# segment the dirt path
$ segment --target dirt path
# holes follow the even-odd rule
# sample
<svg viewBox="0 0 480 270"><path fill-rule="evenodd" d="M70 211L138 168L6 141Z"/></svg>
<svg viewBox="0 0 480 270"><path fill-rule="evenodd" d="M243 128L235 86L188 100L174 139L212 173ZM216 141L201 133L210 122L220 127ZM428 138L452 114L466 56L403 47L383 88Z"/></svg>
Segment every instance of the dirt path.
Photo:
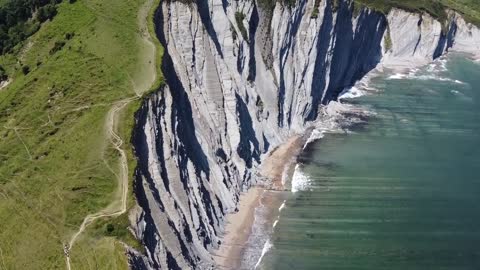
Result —
<svg viewBox="0 0 480 270"><path fill-rule="evenodd" d="M119 113L126 106L135 99L129 98L115 103L108 113L106 124L107 135L111 143L120 155L120 172L116 174L118 182L119 190L115 199L109 206L96 213L87 215L83 221L78 231L73 235L68 244L64 246L64 251L66 258L67 269L71 270L70 257L70 251L79 236L84 232L88 225L89 225L96 220L103 217L113 217L121 215L127 211L128 179L128 162L126 152L122 149L123 141L119 135L115 131L117 125Z"/></svg>
<svg viewBox="0 0 480 270"><path fill-rule="evenodd" d="M143 76L137 77L138 81L132 80L132 84L136 97L123 99L113 104L107 115L105 126L106 134L106 141L110 142L120 155L119 161L120 165L120 172L116 174L119 188L114 200L110 205L96 213L87 215L76 233L71 237L69 242L63 247L66 258L66 265L68 270L71 270L71 256L70 251L74 245L79 236L84 232L86 228L96 220L105 217L114 217L124 214L127 210L127 203L129 178L127 154L123 148L124 140L115 132L118 128L119 116L122 110L131 102L140 98L144 92L150 90L157 77L155 65L156 48L150 35L147 26L148 13L153 6L156 0L147 0L145 4L140 8L138 15L139 21L139 28L142 41L145 45L143 49L144 53L140 57L140 61L146 63L142 67L147 75L147 77Z"/></svg>

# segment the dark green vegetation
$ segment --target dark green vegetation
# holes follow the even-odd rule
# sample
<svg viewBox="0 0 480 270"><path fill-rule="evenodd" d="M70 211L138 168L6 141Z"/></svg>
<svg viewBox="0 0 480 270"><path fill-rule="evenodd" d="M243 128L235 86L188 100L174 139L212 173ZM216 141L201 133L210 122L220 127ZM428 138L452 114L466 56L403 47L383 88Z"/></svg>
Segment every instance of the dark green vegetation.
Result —
<svg viewBox="0 0 480 270"><path fill-rule="evenodd" d="M0 3L0 54L1 54L11 51L16 45L36 32L40 27L41 23L52 19L57 13L57 9L56 5L62 0L9 0L3 3Z"/></svg>
<svg viewBox="0 0 480 270"><path fill-rule="evenodd" d="M286 6L290 7L294 6L297 2L299 0L258 0L258 2L257 2L261 8L267 11L273 11L274 8L276 3L279 2Z"/></svg>
<svg viewBox="0 0 480 270"><path fill-rule="evenodd" d="M392 42L390 30L390 28L391 27L387 26L385 37L385 47L386 51L390 51L391 50L393 45Z"/></svg>
<svg viewBox="0 0 480 270"><path fill-rule="evenodd" d="M240 31L243 38L248 41L248 34L246 29L243 23L243 21L245 18L245 14L241 12L236 12L235 15L236 22L238 26Z"/></svg>
<svg viewBox="0 0 480 270"><path fill-rule="evenodd" d="M476 0L353 0L356 11L358 7L365 6L386 14L393 8L397 8L416 13L427 13L443 22L448 20L446 10L451 9L456 11L463 15L466 20L477 25L480 25L480 1ZM259 5L266 10L273 10L275 3L280 2L287 6L293 6L299 0L259 0ZM315 18L318 16L318 7L321 1L330 1L335 11L338 7L340 0L315 0L314 9L310 17Z"/></svg>
<svg viewBox="0 0 480 270"><path fill-rule="evenodd" d="M319 5L321 0L315 0L314 7L313 12L312 10L311 18L317 18L318 16L319 9Z"/></svg>
<svg viewBox="0 0 480 270"><path fill-rule="evenodd" d="M8 77L5 70L1 65L0 67L0 82L6 80Z"/></svg>
<svg viewBox="0 0 480 270"><path fill-rule="evenodd" d="M393 8L398 8L406 10L412 12L424 12L428 13L434 17L439 19L443 21L447 19L447 15L445 11L446 7L440 1L434 0L354 0L358 3L363 4L376 10L382 12L386 14Z"/></svg>
<svg viewBox="0 0 480 270"><path fill-rule="evenodd" d="M443 23L448 20L446 9L452 9L458 12L464 16L466 20L480 26L480 1L474 0L354 0L355 2L369 7L386 14L393 8L398 8L418 13L427 13L436 18Z"/></svg>
<svg viewBox="0 0 480 270"><path fill-rule="evenodd" d="M42 24L39 30L0 57L0 75L8 74L12 82L0 92L0 269L65 269L63 246L77 230L86 215L97 212L110 204L117 195L118 153L106 138L105 125L107 113L115 102L136 96L135 91L142 92L151 85L155 73L153 61L160 59L160 54L151 55L153 45L145 43L145 37L152 28L151 22L139 28L139 18L145 18L149 13L138 15L144 3L157 1L129 0L83 0L72 3L68 0L56 5L57 13L52 20ZM128 222L125 214L115 219L105 218L93 224L78 239L71 251L73 269L123 269L127 268L123 245L117 239L134 246L138 245L126 229ZM134 123L133 114L140 104L140 98L125 108L119 116L117 131L125 141L124 150L130 149L129 140ZM129 164L129 173L132 174L135 163L132 153L128 150ZM114 227L112 231L103 229L109 223ZM129 205L133 205L133 199L129 197ZM161 80L155 80L157 86Z"/></svg>
<svg viewBox="0 0 480 270"><path fill-rule="evenodd" d="M466 20L478 26L480 26L480 1L476 0L442 0L442 3L450 8L451 8L462 14Z"/></svg>

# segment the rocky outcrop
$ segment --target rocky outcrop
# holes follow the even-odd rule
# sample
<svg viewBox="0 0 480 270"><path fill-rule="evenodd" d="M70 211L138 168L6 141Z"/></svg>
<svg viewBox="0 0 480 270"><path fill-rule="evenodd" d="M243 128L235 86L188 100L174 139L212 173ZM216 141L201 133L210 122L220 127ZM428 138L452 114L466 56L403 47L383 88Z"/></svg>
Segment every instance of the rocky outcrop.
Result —
<svg viewBox="0 0 480 270"><path fill-rule="evenodd" d="M184 1L163 1L156 13L157 35L165 49L162 68L167 84L146 100L137 114L134 143L139 165L136 172L135 186L138 208L132 216L134 231L145 247L145 255L130 252L132 269L207 269L216 267L210 252L219 246L227 213L235 211L240 193L259 181L256 171L264 153L278 145L291 135L301 133L317 124L320 109L376 67L408 67L428 62L451 49L473 52L480 37L478 29L466 23L452 11L449 24L439 23L429 16L394 10L387 16L366 8L355 9L350 1L341 1L338 6L327 0L322 0L317 8L314 0L301 0L293 7L283 6L280 1L270 10L250 0L210 0L191 3Z"/></svg>

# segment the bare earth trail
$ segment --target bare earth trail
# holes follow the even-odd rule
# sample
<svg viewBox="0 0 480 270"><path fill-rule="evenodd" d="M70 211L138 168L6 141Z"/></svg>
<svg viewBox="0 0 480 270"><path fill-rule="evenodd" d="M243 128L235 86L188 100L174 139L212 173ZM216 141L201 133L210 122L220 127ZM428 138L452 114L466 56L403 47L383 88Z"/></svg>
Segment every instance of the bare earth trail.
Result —
<svg viewBox="0 0 480 270"><path fill-rule="evenodd" d="M115 173L118 183L118 190L114 200L105 208L96 213L90 214L85 217L77 232L73 234L68 243L63 247L66 258L66 265L68 270L71 270L71 256L70 251L78 238L85 230L88 226L98 219L106 217L115 217L124 214L127 210L127 202L129 178L127 154L123 148L124 140L115 132L118 128L119 116L123 109L131 102L137 100L152 87L157 78L155 62L156 48L148 29L147 22L149 12L156 0L147 0L144 5L140 8L138 15L141 40L143 44L143 52L140 57L140 61L143 65L140 70L142 75L137 77L137 81L131 79L134 91L136 96L128 98L115 102L107 114L105 126L106 136L105 140L113 145L120 155L119 159L120 171ZM108 164L105 159L106 167Z"/></svg>

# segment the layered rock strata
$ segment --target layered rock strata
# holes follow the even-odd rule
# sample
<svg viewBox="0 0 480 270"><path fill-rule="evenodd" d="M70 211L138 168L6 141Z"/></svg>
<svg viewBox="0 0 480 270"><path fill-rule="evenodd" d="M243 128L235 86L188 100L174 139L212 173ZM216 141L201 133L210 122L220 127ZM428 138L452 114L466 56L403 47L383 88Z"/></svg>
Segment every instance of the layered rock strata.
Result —
<svg viewBox="0 0 480 270"><path fill-rule="evenodd" d="M134 139L135 150L139 164L136 172L135 189L138 205L132 216L134 231L145 247L145 255L131 251L130 262L133 269L215 269L211 251L219 247L227 213L235 212L240 193L260 181L256 170L264 154L295 134L300 134L317 125L324 107L376 67L393 68L406 68L428 63L452 49L476 54L480 53L480 31L450 10L449 22L439 22L427 14L414 14L394 9L387 15L366 8L356 7L351 1L299 0L291 7L277 0L273 6L265 6L265 1L237 0L173 1L161 1L155 17L157 35L165 49L162 69L167 84L147 98L136 116L137 121Z"/></svg>

